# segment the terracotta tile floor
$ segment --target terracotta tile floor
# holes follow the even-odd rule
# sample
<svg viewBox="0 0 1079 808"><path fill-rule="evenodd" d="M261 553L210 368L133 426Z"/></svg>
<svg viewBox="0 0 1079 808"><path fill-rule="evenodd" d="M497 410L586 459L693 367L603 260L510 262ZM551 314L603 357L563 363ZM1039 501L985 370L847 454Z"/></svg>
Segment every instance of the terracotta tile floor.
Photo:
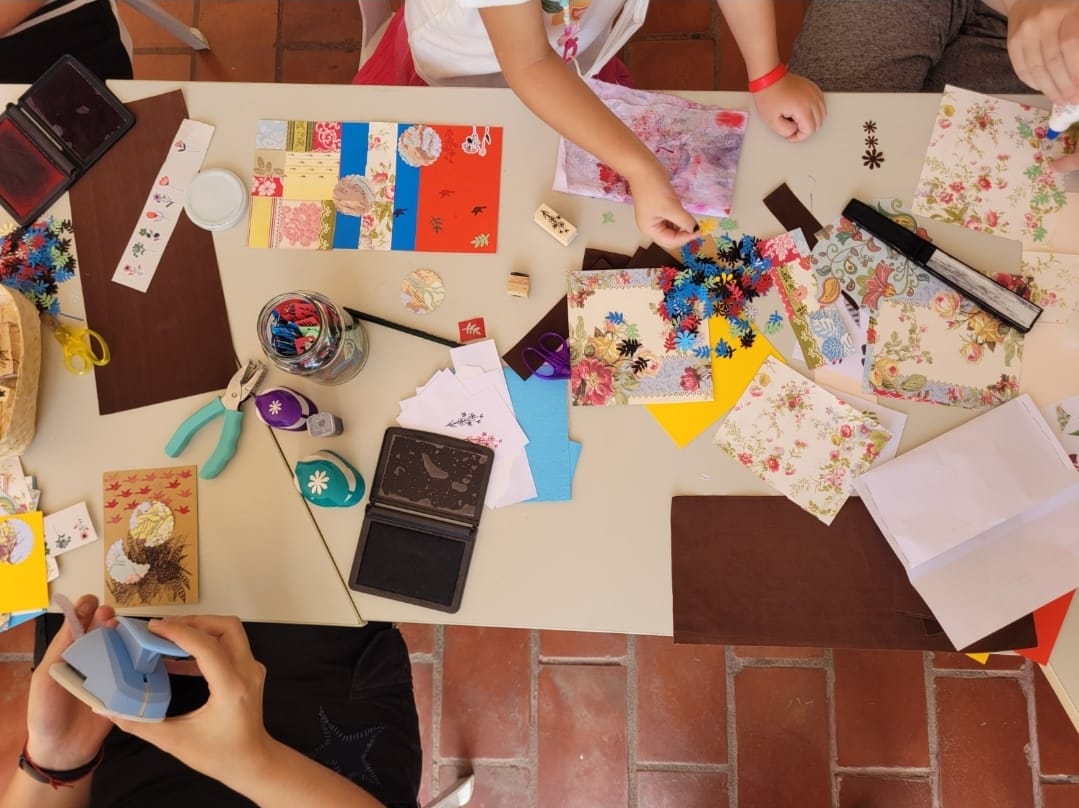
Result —
<svg viewBox="0 0 1079 808"><path fill-rule="evenodd" d="M789 808L1062 808L1079 805L1079 738L1037 668L1018 659L996 658L985 668L960 655L835 651L821 649L674 647L669 639L508 630L407 626L422 725L425 761L424 800L446 788L465 770L477 773L476 808ZM357 0L160 0L172 13L204 30L214 48L195 55L125 6L122 12L135 41L137 78L320 82L345 82L355 73L361 35ZM725 30L712 0L654 0L647 24L622 55L640 87L660 89L737 89L744 86L744 70ZM25 627L0 635L0 784L7 780L20 743L29 671L31 632ZM779 0L779 27L786 49L798 30L802 0Z"/></svg>

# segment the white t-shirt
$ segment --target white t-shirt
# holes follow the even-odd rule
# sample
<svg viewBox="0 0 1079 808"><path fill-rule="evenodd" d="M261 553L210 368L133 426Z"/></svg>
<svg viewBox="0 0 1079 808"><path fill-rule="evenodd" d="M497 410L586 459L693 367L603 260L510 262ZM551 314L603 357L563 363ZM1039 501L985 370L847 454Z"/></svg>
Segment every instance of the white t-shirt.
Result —
<svg viewBox="0 0 1079 808"><path fill-rule="evenodd" d="M406 0L404 9L410 44L417 73L430 85L504 85L499 66L478 8L532 2L539 4L542 0ZM582 75L590 76L599 71L644 22L649 0L570 0L571 21L579 27L576 33L578 40L577 64ZM559 0L547 0L543 13L552 47L561 57L564 47L557 41L563 36L565 22Z"/></svg>

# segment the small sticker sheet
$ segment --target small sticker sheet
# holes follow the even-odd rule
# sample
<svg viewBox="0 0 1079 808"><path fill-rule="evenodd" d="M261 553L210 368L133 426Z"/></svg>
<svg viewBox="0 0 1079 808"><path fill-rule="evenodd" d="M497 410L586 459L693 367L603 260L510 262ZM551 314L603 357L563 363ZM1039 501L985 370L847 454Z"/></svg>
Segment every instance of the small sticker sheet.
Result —
<svg viewBox="0 0 1079 808"><path fill-rule="evenodd" d="M112 277L113 281L141 292L147 291L175 227L178 217L182 215L187 187L200 170L215 129L212 125L185 118L178 129L165 160L155 179L142 211Z"/></svg>

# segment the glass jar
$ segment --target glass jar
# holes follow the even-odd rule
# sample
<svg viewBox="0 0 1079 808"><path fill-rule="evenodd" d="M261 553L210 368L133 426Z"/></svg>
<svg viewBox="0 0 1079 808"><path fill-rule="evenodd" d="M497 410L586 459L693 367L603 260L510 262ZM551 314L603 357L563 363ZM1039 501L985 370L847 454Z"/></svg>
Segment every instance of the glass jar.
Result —
<svg viewBox="0 0 1079 808"><path fill-rule="evenodd" d="M258 320L258 334L262 349L272 364L282 370L326 384L340 384L352 378L363 368L368 354L368 341L361 324L347 312L320 293L309 291L294 291L275 296L263 308Z"/></svg>

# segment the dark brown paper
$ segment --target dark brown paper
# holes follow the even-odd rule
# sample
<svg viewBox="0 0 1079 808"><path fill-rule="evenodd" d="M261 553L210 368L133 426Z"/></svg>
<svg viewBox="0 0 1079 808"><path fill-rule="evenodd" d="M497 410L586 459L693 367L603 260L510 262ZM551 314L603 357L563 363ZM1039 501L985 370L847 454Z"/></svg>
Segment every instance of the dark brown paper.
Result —
<svg viewBox="0 0 1079 808"><path fill-rule="evenodd" d="M110 281L177 130L188 111L181 91L176 91L127 104L137 123L69 192L76 236L80 273L88 326L102 334L111 349L111 362L95 371L100 414L107 414L224 388L237 367L212 234L193 225L180 210L173 210L178 222L146 294Z"/></svg>
<svg viewBox="0 0 1079 808"><path fill-rule="evenodd" d="M763 203L787 231L800 228L811 250L817 243L816 233L823 228L815 217L787 185L783 183L764 198Z"/></svg>
<svg viewBox="0 0 1079 808"><path fill-rule="evenodd" d="M671 537L675 643L697 643L955 651L945 634L934 630L931 612L909 582L904 569L859 499L851 498L828 527L783 497L719 496L679 496L672 499ZM997 651L1028 647L1027 640L1036 637L1032 615L1028 615L963 651Z"/></svg>

